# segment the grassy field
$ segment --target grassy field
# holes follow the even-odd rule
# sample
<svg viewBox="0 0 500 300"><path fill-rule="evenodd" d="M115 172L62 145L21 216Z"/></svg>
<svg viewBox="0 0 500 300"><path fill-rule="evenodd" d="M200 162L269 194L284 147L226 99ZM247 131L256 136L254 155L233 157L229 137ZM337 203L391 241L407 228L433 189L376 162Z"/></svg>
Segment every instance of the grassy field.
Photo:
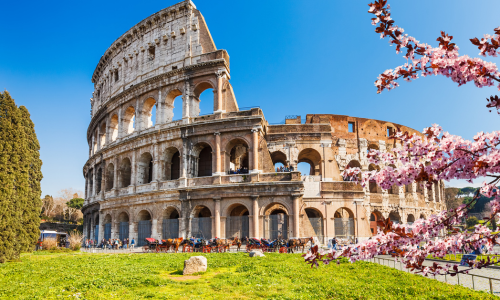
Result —
<svg viewBox="0 0 500 300"><path fill-rule="evenodd" d="M98 254L66 253L52 254L43 252L35 254L26 254L21 257L22 262L11 262L0 265L0 299L7 299L170 299L249 299L256 298L279 299L499 299L486 293L472 291L462 287L449 285L430 279L406 273L387 267L365 262L359 262L354 264L344 263L311 269L299 255L279 254L268 254L261 258L250 258L245 253L204 254L208 259L208 272L187 280L182 276L183 261L192 255L186 254Z"/></svg>

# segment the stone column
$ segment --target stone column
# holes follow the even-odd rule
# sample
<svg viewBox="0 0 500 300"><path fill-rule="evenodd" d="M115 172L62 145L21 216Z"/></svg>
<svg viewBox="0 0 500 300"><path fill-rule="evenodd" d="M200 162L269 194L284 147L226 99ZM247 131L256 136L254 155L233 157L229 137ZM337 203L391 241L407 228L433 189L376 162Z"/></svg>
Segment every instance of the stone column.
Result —
<svg viewBox="0 0 500 300"><path fill-rule="evenodd" d="M188 143L187 139L183 139L183 145L182 152L180 156L181 168L180 172L181 170L180 178L186 178L187 176L188 161L187 156L188 158L187 151L187 147Z"/></svg>
<svg viewBox="0 0 500 300"><path fill-rule="evenodd" d="M155 181L159 181L160 178L158 170L159 170L159 159L158 150L158 146L157 142L154 142L153 147L153 156L154 154L153 161L153 176L152 180Z"/></svg>
<svg viewBox="0 0 500 300"><path fill-rule="evenodd" d="M99 216L98 237L98 241L102 240L104 236L104 225L102 224L103 220L102 220L101 216Z"/></svg>
<svg viewBox="0 0 500 300"><path fill-rule="evenodd" d="M329 222L328 207L332 202L330 201L325 201L324 204L325 210L324 227L324 239L323 243L326 245L328 243L329 235L329 231L328 224Z"/></svg>
<svg viewBox="0 0 500 300"><path fill-rule="evenodd" d="M160 239L161 237L158 233L158 220L157 218L153 218L152 220L151 229L151 237L155 239Z"/></svg>
<svg viewBox="0 0 500 300"><path fill-rule="evenodd" d="M295 238L300 238L300 233L299 228L300 230L299 221L299 208L300 210L299 203L301 195L299 194L294 194L292 195L293 203L293 220L294 218L293 225L294 231L293 233Z"/></svg>
<svg viewBox="0 0 500 300"><path fill-rule="evenodd" d="M215 203L215 235L218 239L219 238L221 237L221 233L220 214L220 202L221 198L219 197L214 197L213 199Z"/></svg>
<svg viewBox="0 0 500 300"><path fill-rule="evenodd" d="M113 173L114 171L113 178L113 185L112 189L117 189L119 187L118 180L118 160L116 156L115 155L114 162L114 168Z"/></svg>
<svg viewBox="0 0 500 300"><path fill-rule="evenodd" d="M259 229L259 209L258 200L259 196L257 195L252 195L251 197L253 206L252 210L253 218L253 232L254 238L259 238L260 234Z"/></svg>
<svg viewBox="0 0 500 300"><path fill-rule="evenodd" d="M129 224L129 236L130 242L134 237L135 241L135 245L137 246L137 235L135 231L136 225L135 226L136 222L135 221L131 221L130 219Z"/></svg>
<svg viewBox="0 0 500 300"><path fill-rule="evenodd" d="M91 150L91 155L92 157L95 153L94 149L95 150L94 144L95 146L95 131L94 134L92 134Z"/></svg>
<svg viewBox="0 0 500 300"><path fill-rule="evenodd" d="M259 171L258 155L259 143L259 134L260 128L256 128L252 129L252 168L251 173L258 173Z"/></svg>
<svg viewBox="0 0 500 300"><path fill-rule="evenodd" d="M214 133L215 137L215 175L221 175L221 164L220 145L221 144L220 137L220 132L216 132Z"/></svg>
<svg viewBox="0 0 500 300"><path fill-rule="evenodd" d="M118 141L122 138L123 134L122 114L122 106L120 106L118 112L118 123L117 127L118 133L116 141Z"/></svg>
<svg viewBox="0 0 500 300"><path fill-rule="evenodd" d="M96 171L95 164L92 169L93 170L92 175L93 179L92 177L92 189L91 196L95 196L96 194Z"/></svg>
<svg viewBox="0 0 500 300"><path fill-rule="evenodd" d="M132 155L131 170L131 186L135 186L136 184L136 151L135 147L132 151Z"/></svg>
<svg viewBox="0 0 500 300"><path fill-rule="evenodd" d="M216 102L215 109L216 107L216 112L223 112L223 104L222 93L223 79L225 75L221 72L218 72L216 73L217 77L217 85L216 98Z"/></svg>
<svg viewBox="0 0 500 300"><path fill-rule="evenodd" d="M189 118L191 115L190 109L191 105L190 93L190 86L188 81L186 81L185 84L185 88L184 93L182 97L183 101L183 116L182 118L184 123L189 123Z"/></svg>
<svg viewBox="0 0 500 300"><path fill-rule="evenodd" d="M156 113L156 118L155 127L156 127L161 124L163 124L163 104L161 96L161 89L159 89L158 94L158 99Z"/></svg>
<svg viewBox="0 0 500 300"><path fill-rule="evenodd" d="M92 215L94 214L90 214L90 220L89 224L90 228L90 236L89 238L93 240L95 236L94 233L95 224L94 226L95 219L94 221L95 216Z"/></svg>
<svg viewBox="0 0 500 300"><path fill-rule="evenodd" d="M102 146L104 145L101 145L101 137L102 133L101 132L101 128L100 124L98 124L97 129L97 151L100 151Z"/></svg>

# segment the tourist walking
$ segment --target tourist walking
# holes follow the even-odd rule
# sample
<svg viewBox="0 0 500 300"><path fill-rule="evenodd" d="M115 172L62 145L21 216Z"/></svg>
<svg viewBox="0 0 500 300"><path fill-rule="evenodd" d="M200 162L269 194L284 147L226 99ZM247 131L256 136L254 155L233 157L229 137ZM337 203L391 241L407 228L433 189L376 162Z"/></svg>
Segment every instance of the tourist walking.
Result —
<svg viewBox="0 0 500 300"><path fill-rule="evenodd" d="M134 238L132 238L130 246L130 249L133 250L135 245L135 241Z"/></svg>

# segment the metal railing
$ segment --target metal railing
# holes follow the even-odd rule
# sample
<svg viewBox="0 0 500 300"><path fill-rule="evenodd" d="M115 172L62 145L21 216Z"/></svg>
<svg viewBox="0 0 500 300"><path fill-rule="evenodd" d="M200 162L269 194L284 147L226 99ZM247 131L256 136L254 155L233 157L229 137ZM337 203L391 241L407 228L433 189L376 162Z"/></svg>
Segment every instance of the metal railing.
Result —
<svg viewBox="0 0 500 300"><path fill-rule="evenodd" d="M404 270L408 270L401 262L397 262L395 259L391 259L379 257L376 257L369 260L368 261L397 269L396 264L399 263L399 270L410 273L412 272ZM500 293L500 291L496 292L493 291L493 279L500 282L500 278L491 277L474 274L465 274L461 273L462 277L467 276L471 276L472 286L472 290L485 290L483 289L476 289L476 285L474 279L475 278L480 278L487 279L489 283L489 290L491 294L496 294ZM462 280L463 284L460 284L460 272L455 276L457 279L457 285L462 285L463 287L467 287L464 284L464 280ZM448 275L447 274L443 275L437 275L439 276L444 277L444 282L450 284L456 284L452 282L448 282ZM384 264L385 261L388 261L388 265ZM390 265L391 260L393 262L393 266ZM438 280L435 275L434 279Z"/></svg>

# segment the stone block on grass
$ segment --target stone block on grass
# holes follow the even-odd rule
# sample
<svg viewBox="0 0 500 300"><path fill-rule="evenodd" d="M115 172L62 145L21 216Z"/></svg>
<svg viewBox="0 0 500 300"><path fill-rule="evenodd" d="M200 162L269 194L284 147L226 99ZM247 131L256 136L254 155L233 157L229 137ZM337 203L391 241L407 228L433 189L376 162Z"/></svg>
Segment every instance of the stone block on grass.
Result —
<svg viewBox="0 0 500 300"><path fill-rule="evenodd" d="M207 268L207 258L202 256L194 256L184 261L184 264L183 275L189 275L195 273L202 272L206 272Z"/></svg>

